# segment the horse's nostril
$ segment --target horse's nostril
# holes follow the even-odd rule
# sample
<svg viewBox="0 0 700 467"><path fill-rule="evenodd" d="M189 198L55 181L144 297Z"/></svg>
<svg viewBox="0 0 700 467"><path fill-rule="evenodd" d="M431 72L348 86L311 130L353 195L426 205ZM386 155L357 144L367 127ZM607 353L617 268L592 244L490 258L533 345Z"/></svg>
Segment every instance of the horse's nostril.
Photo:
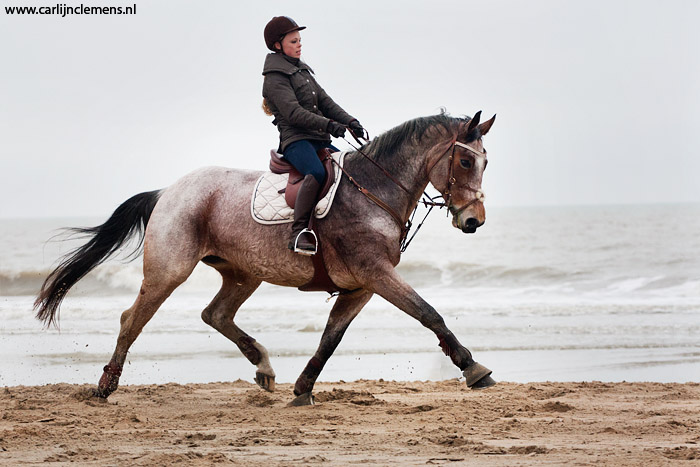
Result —
<svg viewBox="0 0 700 467"><path fill-rule="evenodd" d="M475 228L479 226L479 221L475 218L468 218L465 225L470 228Z"/></svg>

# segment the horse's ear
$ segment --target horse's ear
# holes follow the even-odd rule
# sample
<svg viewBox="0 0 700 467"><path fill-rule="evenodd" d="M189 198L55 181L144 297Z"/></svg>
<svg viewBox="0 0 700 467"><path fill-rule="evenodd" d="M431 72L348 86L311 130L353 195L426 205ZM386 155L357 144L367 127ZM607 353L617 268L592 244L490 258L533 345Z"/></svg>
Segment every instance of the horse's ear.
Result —
<svg viewBox="0 0 700 467"><path fill-rule="evenodd" d="M468 134L475 128L476 128L479 123L481 114L481 111L478 111L470 121L469 120L468 126L466 132Z"/></svg>
<svg viewBox="0 0 700 467"><path fill-rule="evenodd" d="M494 122L496 117L495 113L494 116L490 119L483 123L479 125L479 131L482 136L487 134Z"/></svg>

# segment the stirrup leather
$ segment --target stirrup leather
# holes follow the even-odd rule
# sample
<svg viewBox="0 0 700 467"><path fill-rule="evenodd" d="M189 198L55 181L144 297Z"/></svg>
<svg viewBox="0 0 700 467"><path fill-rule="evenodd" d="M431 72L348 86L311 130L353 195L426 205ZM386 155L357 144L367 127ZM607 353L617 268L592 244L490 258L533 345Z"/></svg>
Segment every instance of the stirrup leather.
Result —
<svg viewBox="0 0 700 467"><path fill-rule="evenodd" d="M302 255L311 256L315 255L317 253L318 245L318 240L316 235L314 231L308 228L305 228L298 234L294 242L294 252ZM307 233L312 235L314 240L314 247L313 251L309 250L300 249L298 246L299 239L302 235Z"/></svg>

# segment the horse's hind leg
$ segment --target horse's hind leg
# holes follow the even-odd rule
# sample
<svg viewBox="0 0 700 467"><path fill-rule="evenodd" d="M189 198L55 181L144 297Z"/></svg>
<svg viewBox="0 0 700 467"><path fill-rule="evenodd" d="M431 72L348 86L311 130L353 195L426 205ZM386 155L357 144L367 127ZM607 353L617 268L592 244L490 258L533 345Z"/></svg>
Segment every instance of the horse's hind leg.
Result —
<svg viewBox="0 0 700 467"><path fill-rule="evenodd" d="M129 349L142 330L168 296L184 281L193 268L176 278L170 275L169 280L165 275L161 275L157 278L145 278L140 289L139 295L132 307L122 313L120 331L114 353L110 361L104 368L103 374L99 381L96 395L105 399L117 389L123 366Z"/></svg>
<svg viewBox="0 0 700 467"><path fill-rule="evenodd" d="M117 388L125 359L132 344L161 305L173 291L189 277L198 262L197 253L197 245L193 240L193 236L186 231L169 230L166 234L156 235L163 231L162 226L157 225L157 221L151 220L149 227L152 237L147 231L144 252L143 268L144 276L138 297L132 307L122 313L120 330L115 351L108 365L104 367L104 372L99 382L96 395L106 398Z"/></svg>
<svg viewBox="0 0 700 467"><path fill-rule="evenodd" d="M463 373L470 388L479 389L494 385L495 381L490 377L491 371L474 361L469 350L462 345L447 327L443 319L438 312L417 294L413 288L404 281L393 268L375 276L379 278L371 284L373 290L388 301L419 321L426 327L434 332L439 340L439 344L442 350Z"/></svg>
<svg viewBox="0 0 700 467"><path fill-rule="evenodd" d="M315 354L311 359L295 383L294 394L298 397L292 401L290 405L309 405L313 403L311 392L318 376L328 360L337 347L349 325L373 295L370 291L360 290L352 293L339 295L331 311L318 348Z"/></svg>
<svg viewBox="0 0 700 467"><path fill-rule="evenodd" d="M261 282L257 279L232 272L220 271L223 279L222 287L211 303L202 312L202 320L217 330L223 335L236 344L246 358L257 367L255 381L262 388L269 391L273 391L275 387L275 374L271 366L267 349L239 328L234 322L235 314L244 301L257 289Z"/></svg>

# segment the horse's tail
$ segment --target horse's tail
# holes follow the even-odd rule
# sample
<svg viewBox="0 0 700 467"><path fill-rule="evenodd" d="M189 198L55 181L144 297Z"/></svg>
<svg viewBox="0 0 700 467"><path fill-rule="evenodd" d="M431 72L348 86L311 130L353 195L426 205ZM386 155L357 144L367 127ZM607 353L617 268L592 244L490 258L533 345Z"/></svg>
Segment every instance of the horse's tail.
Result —
<svg viewBox="0 0 700 467"><path fill-rule="evenodd" d="M104 224L89 228L73 228L67 230L75 234L83 235L91 239L85 244L66 254L62 259L59 265L47 277L33 306L37 311L36 317L47 325L57 325L58 318L57 313L64 297L71 287L93 269L107 259L121 247L130 238L138 232L139 240L133 254L134 258L139 253L143 244L146 226L159 198L160 190L136 194L120 205Z"/></svg>

